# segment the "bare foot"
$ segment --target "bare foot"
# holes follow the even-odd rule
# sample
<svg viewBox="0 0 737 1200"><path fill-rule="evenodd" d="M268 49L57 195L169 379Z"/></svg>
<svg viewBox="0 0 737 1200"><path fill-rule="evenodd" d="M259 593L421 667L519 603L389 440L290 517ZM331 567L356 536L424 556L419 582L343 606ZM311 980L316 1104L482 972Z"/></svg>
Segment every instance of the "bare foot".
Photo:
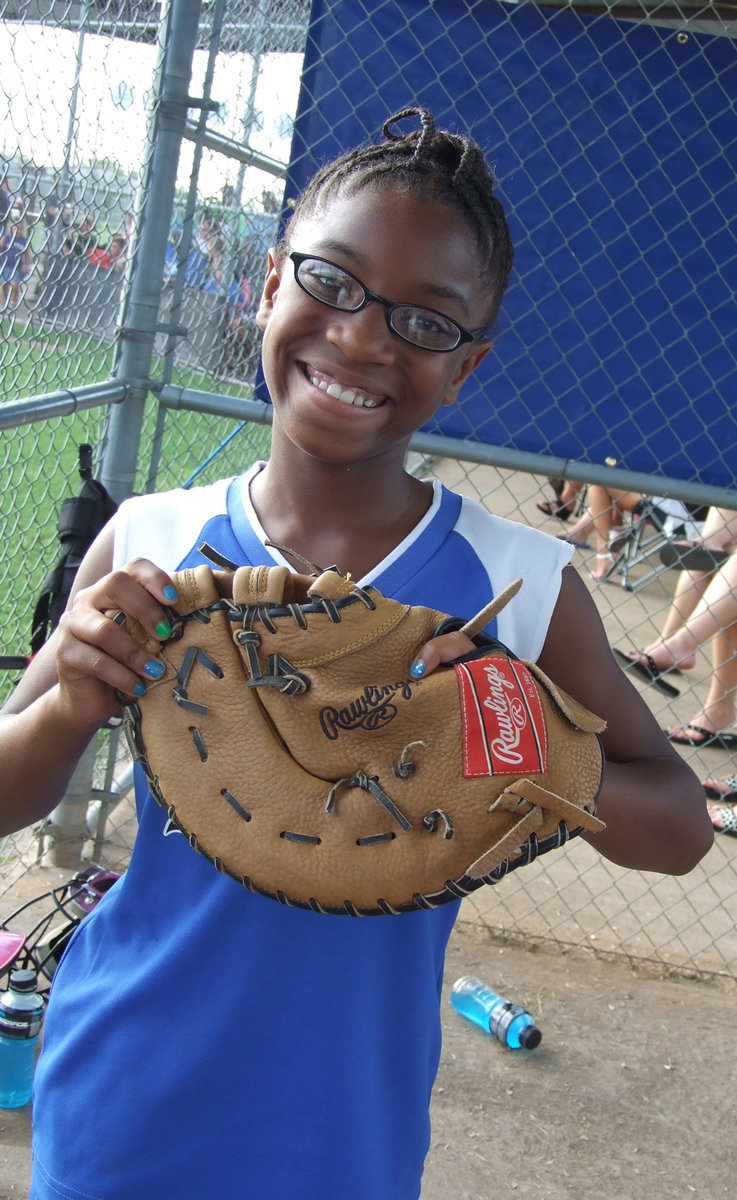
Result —
<svg viewBox="0 0 737 1200"><path fill-rule="evenodd" d="M643 654L648 655L657 668L662 671L676 668L680 670L691 670L695 664L695 654L687 653L682 656L678 657L661 641L644 648Z"/></svg>
<svg viewBox="0 0 737 1200"><path fill-rule="evenodd" d="M730 777L726 779L709 778L702 780L702 786L708 799L716 799L722 796L733 796L737 797L737 777Z"/></svg>

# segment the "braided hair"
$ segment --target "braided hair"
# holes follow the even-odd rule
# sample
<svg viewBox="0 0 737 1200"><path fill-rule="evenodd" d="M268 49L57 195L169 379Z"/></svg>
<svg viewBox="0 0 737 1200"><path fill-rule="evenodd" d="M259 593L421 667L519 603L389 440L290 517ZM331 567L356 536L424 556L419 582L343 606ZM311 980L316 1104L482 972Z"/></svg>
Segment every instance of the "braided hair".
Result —
<svg viewBox="0 0 737 1200"><path fill-rule="evenodd" d="M491 295L489 326L494 323L508 281L513 259L513 248L503 207L493 193L494 180L479 146L468 137L436 129L432 114L425 108L409 107L389 118L382 127L385 142L356 148L325 164L315 173L296 202L283 237L283 245L289 230L300 218L314 213L340 193L351 195L369 185L396 186L423 196L429 195L459 211L470 225L480 253L482 277L488 282ZM393 126L411 115L419 118L420 128L407 133L394 132Z"/></svg>

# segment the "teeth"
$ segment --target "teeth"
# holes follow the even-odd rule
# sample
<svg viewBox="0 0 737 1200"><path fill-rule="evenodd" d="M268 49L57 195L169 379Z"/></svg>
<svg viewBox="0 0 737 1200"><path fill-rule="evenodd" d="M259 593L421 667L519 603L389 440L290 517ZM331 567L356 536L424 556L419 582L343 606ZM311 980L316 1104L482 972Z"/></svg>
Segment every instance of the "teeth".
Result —
<svg viewBox="0 0 737 1200"><path fill-rule="evenodd" d="M314 376L310 378L312 384L343 403L354 406L374 408L379 406L380 401L371 399L366 395L349 388L343 388L336 382L329 383L324 379Z"/></svg>

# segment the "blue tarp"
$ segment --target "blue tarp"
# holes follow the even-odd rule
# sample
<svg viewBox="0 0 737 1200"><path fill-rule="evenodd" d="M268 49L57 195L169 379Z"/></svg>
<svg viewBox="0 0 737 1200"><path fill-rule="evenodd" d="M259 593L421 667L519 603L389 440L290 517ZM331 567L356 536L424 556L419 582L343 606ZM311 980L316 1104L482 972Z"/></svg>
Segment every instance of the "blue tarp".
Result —
<svg viewBox="0 0 737 1200"><path fill-rule="evenodd" d="M430 108L439 126L470 131L486 151L497 177L516 247L515 271L496 333L496 349L462 393L461 402L427 426L428 432L599 464L612 457L624 469L734 488L737 294L737 56L731 39L690 34L685 39L672 29L526 5L450 0L385 0L373 10L362 0L314 0L286 196L294 195L320 162L379 134L386 116L414 102Z"/></svg>

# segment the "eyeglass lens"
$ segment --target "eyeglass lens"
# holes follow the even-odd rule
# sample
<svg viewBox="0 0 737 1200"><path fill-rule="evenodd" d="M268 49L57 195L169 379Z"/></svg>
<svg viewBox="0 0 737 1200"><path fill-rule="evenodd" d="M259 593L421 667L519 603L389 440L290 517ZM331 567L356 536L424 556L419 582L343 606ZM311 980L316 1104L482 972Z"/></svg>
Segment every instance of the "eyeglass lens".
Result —
<svg viewBox="0 0 737 1200"><path fill-rule="evenodd" d="M389 326L400 338L425 349L444 351L455 349L464 338L465 331L449 318L430 308L405 304L394 304L370 293L360 281L348 272L329 261L314 257L300 258L294 254L293 258L297 281L311 296L327 305L346 312L357 312L371 300L381 303L385 308Z"/></svg>

